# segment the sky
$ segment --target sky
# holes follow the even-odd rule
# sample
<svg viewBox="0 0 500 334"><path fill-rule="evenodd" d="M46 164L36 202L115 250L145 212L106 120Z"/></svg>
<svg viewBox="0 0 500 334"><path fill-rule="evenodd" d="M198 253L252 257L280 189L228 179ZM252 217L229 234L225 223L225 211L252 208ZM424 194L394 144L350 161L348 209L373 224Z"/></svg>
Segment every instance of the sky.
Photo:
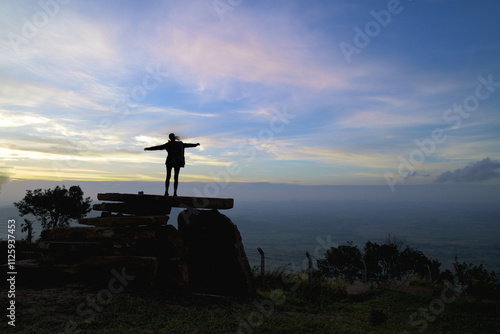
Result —
<svg viewBox="0 0 500 334"><path fill-rule="evenodd" d="M476 1L428 0L375 1L315 0L259 1L238 0L148 1L10 0L0 2L0 185L24 180L127 181L164 181L166 151L144 152L145 147L166 143L171 131L188 143L201 143L199 147L186 149L186 166L181 172L182 182L250 183L257 182L301 185L380 185L392 192L405 185L500 185L500 2L493 0Z"/></svg>

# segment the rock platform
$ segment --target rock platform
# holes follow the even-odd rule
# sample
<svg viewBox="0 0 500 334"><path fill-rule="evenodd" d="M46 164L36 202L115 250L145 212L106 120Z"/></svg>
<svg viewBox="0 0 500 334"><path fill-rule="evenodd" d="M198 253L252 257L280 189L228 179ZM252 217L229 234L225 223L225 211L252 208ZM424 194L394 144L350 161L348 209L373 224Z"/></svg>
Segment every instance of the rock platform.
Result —
<svg viewBox="0 0 500 334"><path fill-rule="evenodd" d="M98 199L105 202L93 205L93 210L102 211L101 217L80 219L78 223L88 226L74 227L62 227L42 231L39 246L49 258L53 259L51 264L43 263L45 270L51 275L57 275L58 271L70 280L99 284L107 284L117 273L126 272L131 287L153 289L180 290L201 293L250 298L255 295L250 268L238 228L229 218L218 211L232 209L234 199L222 198L180 197L137 194L104 193L97 195ZM178 228L168 224L172 207L184 208L177 218ZM31 261L29 267L34 267Z"/></svg>

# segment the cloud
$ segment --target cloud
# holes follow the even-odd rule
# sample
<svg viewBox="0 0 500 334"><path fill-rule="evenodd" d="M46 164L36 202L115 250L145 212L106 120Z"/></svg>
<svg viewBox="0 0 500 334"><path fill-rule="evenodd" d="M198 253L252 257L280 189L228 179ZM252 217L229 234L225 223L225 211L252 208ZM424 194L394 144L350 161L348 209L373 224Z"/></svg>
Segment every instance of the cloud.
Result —
<svg viewBox="0 0 500 334"><path fill-rule="evenodd" d="M33 113L22 113L20 112L16 114L9 114L9 111L2 108L0 108L0 115L2 115L2 121L0 124L0 128L7 128L27 126L31 126L39 124L44 124L49 123L50 119L42 116L37 115Z"/></svg>
<svg viewBox="0 0 500 334"><path fill-rule="evenodd" d="M404 175L404 180L407 181L411 179L413 180L418 179L425 179L431 176L431 174L426 172L420 171L416 171L412 172L409 172L405 177Z"/></svg>
<svg viewBox="0 0 500 334"><path fill-rule="evenodd" d="M0 176L0 192L2 187L2 186L10 181L10 178L5 176Z"/></svg>
<svg viewBox="0 0 500 334"><path fill-rule="evenodd" d="M177 108L167 107L142 107L138 110L134 110L134 114L138 115L147 114L152 114L150 115L159 114L167 114L171 116L178 116L182 117L189 116L202 117L206 118L213 117L217 117L218 115L214 113L210 113L194 112Z"/></svg>
<svg viewBox="0 0 500 334"><path fill-rule="evenodd" d="M414 113L416 114L398 114L396 110L380 111L375 110L365 110L357 113L353 113L345 115L344 118L335 123L334 125L339 128L359 129L379 127L382 128L392 128L406 126L404 127L411 126L435 122L436 117L425 115Z"/></svg>
<svg viewBox="0 0 500 334"><path fill-rule="evenodd" d="M500 162L496 161L492 161L489 157L482 160L471 165L467 166L462 169L457 169L453 171L448 171L441 174L434 182L437 183L454 182L452 183L464 182L468 182L483 181L488 180L494 178L500 177L500 173L496 172L495 169L500 169Z"/></svg>
<svg viewBox="0 0 500 334"><path fill-rule="evenodd" d="M290 181L300 179L305 165L315 169L313 182L346 182L339 175L381 178L377 170L397 167L399 155L406 156L416 148L414 141L429 138L435 128L443 126L443 114L457 102L462 102L475 86L478 69L458 71L422 66L437 63L418 56L425 63L410 61L410 50L392 45L397 36L410 36L409 31L386 30L348 66L338 46L340 41L353 42L353 26L367 23L357 15L367 16L373 6L321 2L293 1L278 5L261 2L245 2L228 12L222 22L210 1L194 0L188 2L156 1L140 4L132 1L74 2L65 5L16 52L7 38L0 39L0 119L0 156L17 169L8 175L14 180L25 176L55 179L52 164L79 165L64 170L68 178L133 178L135 174L161 176L164 153L142 154L143 147L165 143L169 132L174 132L187 142L200 142L202 146L187 153L196 175L227 166L232 161L245 162L255 153L255 160L247 165L248 178ZM439 161L476 161L498 155L498 117L493 100L481 100L481 107L449 134L447 142L437 147L433 159ZM24 18L30 20L42 9L37 1L19 0L13 5L0 4L0 34L6 37L11 32L22 35ZM283 104L293 118L284 125L271 123ZM415 182L431 180L420 171L405 176ZM259 174L258 170L273 163L273 172ZM453 174L456 166L432 167ZM450 51L465 50L463 44ZM288 167L298 175L282 171ZM396 53L405 49L402 59Z"/></svg>
<svg viewBox="0 0 500 334"><path fill-rule="evenodd" d="M9 173L9 168L2 163L1 165L0 163L0 192L1 192L3 185L4 185L10 182L10 180L11 180L9 176L11 173Z"/></svg>
<svg viewBox="0 0 500 334"><path fill-rule="evenodd" d="M256 13L246 10L239 10L231 13L231 19L221 23L211 8L206 12L197 12L201 16L194 16L192 5L184 5L166 12L172 14L166 19L161 20L153 31L143 40L144 49L152 55L159 63L166 64L171 75L180 83L195 90L200 96L231 100L254 96L257 92L264 95L271 86L275 95L276 91L292 90L299 87L301 91L310 89L314 91L325 89L354 87L351 79L354 70L348 71L343 62L332 64L332 57L328 57L323 50L325 43L318 35L303 22L292 17L290 13L270 11Z"/></svg>

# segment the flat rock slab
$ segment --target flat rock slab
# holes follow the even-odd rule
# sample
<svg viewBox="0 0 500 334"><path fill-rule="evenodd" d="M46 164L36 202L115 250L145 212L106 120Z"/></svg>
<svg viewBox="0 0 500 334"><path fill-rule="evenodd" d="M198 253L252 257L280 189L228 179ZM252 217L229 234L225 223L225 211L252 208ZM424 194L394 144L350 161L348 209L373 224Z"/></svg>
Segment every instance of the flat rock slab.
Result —
<svg viewBox="0 0 500 334"><path fill-rule="evenodd" d="M158 203L158 201L146 201L141 199L136 201L128 202L124 202L102 203L93 205L93 209L97 211L116 212L114 213L129 214L139 216L149 216L168 215L171 211L171 207L167 206L163 203Z"/></svg>
<svg viewBox="0 0 500 334"><path fill-rule="evenodd" d="M157 258L149 256L96 256L84 260L74 266L78 273L79 278L103 288L109 288L113 283L113 287L119 289L120 283L122 287L134 286L139 287L142 289L148 286L152 286L157 276Z"/></svg>
<svg viewBox="0 0 500 334"><path fill-rule="evenodd" d="M66 255L70 253L76 253L83 254L87 256L96 256L102 254L114 254L114 242L78 242L70 241L72 242L54 241L40 241L38 246L42 249Z"/></svg>
<svg viewBox="0 0 500 334"><path fill-rule="evenodd" d="M99 227L109 227L132 226L137 226L144 225L149 226L164 225L168 223L169 216L113 216L108 217L88 218L83 218L78 220L80 224L85 225L89 225Z"/></svg>
<svg viewBox="0 0 500 334"><path fill-rule="evenodd" d="M168 235L176 236L179 232L171 225L163 225L165 226L151 227L144 226L136 227L60 227L48 230L43 230L41 233L41 239L44 241L107 241L130 240L155 240L166 237Z"/></svg>
<svg viewBox="0 0 500 334"><path fill-rule="evenodd" d="M43 287L56 285L60 286L70 283L82 283L89 284L103 290L106 289L112 293L117 293L125 288L131 288L144 289L145 287L152 286L157 278L157 258L149 256L95 256L83 260L79 259L76 263L54 264L49 264L34 260L16 261L16 267L18 274L16 281L16 287L19 284L29 286L37 285Z"/></svg>
<svg viewBox="0 0 500 334"><path fill-rule="evenodd" d="M176 196L163 196L159 195L137 194L107 193L102 193L97 195L98 200L107 201L126 202L124 203L131 204L135 203L140 204L145 204L150 203L154 208L162 205L165 207L195 208L202 209L231 209L234 205L234 200L231 198L220 198L198 197Z"/></svg>

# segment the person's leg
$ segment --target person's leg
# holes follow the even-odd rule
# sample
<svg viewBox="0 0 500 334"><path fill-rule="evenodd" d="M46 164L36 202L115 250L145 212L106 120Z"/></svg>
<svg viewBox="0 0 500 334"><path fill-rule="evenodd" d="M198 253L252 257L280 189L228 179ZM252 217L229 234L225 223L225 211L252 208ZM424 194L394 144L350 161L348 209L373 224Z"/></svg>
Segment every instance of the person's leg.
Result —
<svg viewBox="0 0 500 334"><path fill-rule="evenodd" d="M180 169L180 167L179 166L175 166L174 169L174 196L177 196L178 180Z"/></svg>
<svg viewBox="0 0 500 334"><path fill-rule="evenodd" d="M167 164L166 169L166 175L165 188L165 192L164 196L168 196L169 195L168 192L171 175L171 172L172 166L168 166Z"/></svg>

